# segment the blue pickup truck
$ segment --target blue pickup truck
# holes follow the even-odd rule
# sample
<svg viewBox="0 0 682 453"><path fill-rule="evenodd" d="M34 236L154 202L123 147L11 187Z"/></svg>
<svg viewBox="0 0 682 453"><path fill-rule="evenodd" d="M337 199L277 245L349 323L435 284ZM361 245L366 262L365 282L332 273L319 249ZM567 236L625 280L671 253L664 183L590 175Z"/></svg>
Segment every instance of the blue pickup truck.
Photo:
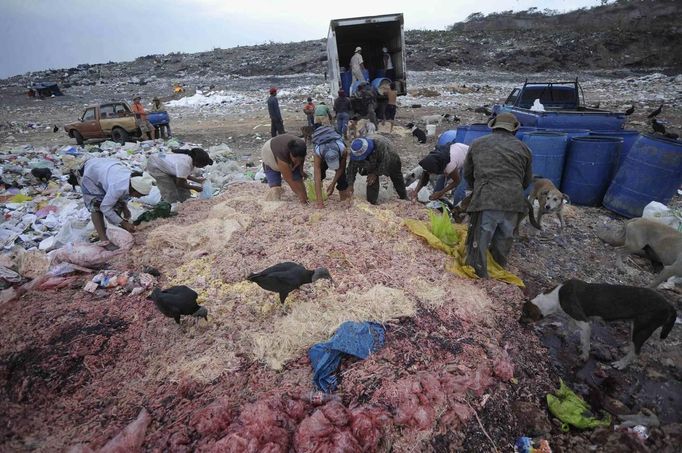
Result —
<svg viewBox="0 0 682 453"><path fill-rule="evenodd" d="M571 82L525 82L523 86L514 89L503 104L498 104L493 107L493 115L503 112L511 112L517 117L522 126L553 129L584 129L608 131L613 130L622 130L625 123L625 114L612 112L586 107L584 101L584 93L577 79ZM537 99L542 105L544 111L531 110Z"/></svg>

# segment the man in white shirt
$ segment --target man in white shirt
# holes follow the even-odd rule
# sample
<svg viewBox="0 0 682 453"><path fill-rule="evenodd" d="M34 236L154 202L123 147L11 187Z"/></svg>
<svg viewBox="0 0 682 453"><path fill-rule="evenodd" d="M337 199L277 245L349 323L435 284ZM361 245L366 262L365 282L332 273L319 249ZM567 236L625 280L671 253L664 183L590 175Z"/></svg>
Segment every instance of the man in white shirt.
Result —
<svg viewBox="0 0 682 453"><path fill-rule="evenodd" d="M191 175L195 168L202 168L208 165L212 165L213 161L208 154L202 148L193 148L189 150L178 149L170 153L159 153L151 155L147 162L147 171L155 178L160 191L162 200L169 203L184 202L192 196L190 190L201 192L204 178Z"/></svg>
<svg viewBox="0 0 682 453"><path fill-rule="evenodd" d="M363 72L365 70L364 66L364 62L363 58L361 54L362 49L359 46L355 48L355 52L353 56L350 61L350 65L352 73L352 84L356 81L366 81Z"/></svg>
<svg viewBox="0 0 682 453"><path fill-rule="evenodd" d="M117 160L105 158L94 158L87 161L83 166L80 184L85 206L91 213L91 218L100 240L107 240L104 218L111 224L118 226L130 232L134 232L134 227L130 220L130 212L127 206L127 202L130 197L140 197L150 194L154 178L147 174L140 176L132 176L132 171Z"/></svg>

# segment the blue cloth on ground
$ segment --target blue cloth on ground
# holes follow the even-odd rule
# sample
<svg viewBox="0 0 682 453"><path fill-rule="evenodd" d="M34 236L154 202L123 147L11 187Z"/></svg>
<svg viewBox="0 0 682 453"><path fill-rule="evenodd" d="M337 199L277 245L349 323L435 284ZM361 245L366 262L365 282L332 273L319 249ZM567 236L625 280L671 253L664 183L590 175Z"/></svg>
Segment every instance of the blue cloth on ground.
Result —
<svg viewBox="0 0 682 453"><path fill-rule="evenodd" d="M357 322L347 321L340 326L329 341L313 345L309 350L308 354L314 371L313 383L321 390L329 394L336 389L338 382L334 373L340 364L342 353L349 354L364 360L371 354L375 352L383 346L385 330L380 324L372 322Z"/></svg>

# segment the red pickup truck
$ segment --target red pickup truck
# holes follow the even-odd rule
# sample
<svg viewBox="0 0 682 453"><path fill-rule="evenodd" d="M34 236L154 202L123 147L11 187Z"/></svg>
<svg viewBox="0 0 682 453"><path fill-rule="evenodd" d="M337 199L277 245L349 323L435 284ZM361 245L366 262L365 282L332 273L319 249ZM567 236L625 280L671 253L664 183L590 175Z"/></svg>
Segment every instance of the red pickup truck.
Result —
<svg viewBox="0 0 682 453"><path fill-rule="evenodd" d="M132 136L136 137L140 136L140 132L136 125L134 115L126 102L114 102L104 104L91 106L87 107L77 122L71 123L64 126L65 131L68 135L76 140L77 144L82 145L84 140L93 139L111 139L120 143L124 143Z"/></svg>

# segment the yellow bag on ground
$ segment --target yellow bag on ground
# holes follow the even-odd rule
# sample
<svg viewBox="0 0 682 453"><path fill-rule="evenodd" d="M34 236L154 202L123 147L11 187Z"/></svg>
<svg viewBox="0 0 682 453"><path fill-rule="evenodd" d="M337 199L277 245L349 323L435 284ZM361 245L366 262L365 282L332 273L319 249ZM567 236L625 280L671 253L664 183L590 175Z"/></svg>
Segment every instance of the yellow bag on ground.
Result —
<svg viewBox="0 0 682 453"><path fill-rule="evenodd" d="M406 219L404 222L407 228L414 234L423 238L432 247L440 250L452 256L454 261L447 265L445 269L461 277L475 279L479 278L472 267L465 264L466 254L466 246L467 226L458 224L451 224L454 232L457 237L457 242L451 247L433 234L429 225L425 222L413 219ZM488 267L488 272L491 277L497 280L503 281L521 287L525 286L522 280L515 275L507 271L497 264L488 251L487 255Z"/></svg>

